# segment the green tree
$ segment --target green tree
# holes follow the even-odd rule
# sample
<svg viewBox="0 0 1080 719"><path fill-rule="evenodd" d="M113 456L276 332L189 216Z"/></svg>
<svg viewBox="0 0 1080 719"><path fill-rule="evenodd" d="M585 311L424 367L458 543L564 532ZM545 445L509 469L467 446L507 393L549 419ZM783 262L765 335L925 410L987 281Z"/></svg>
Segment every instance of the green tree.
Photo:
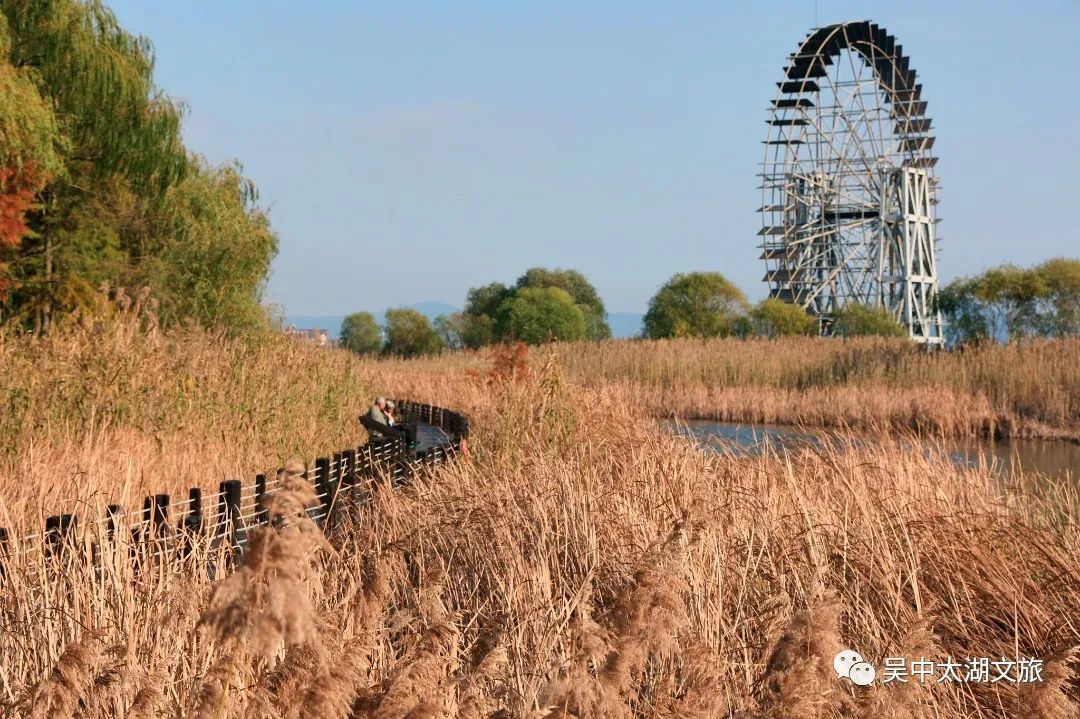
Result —
<svg viewBox="0 0 1080 719"><path fill-rule="evenodd" d="M1048 293L1043 278L1036 272L1008 264L989 269L976 279L971 288L974 295L983 305L985 314L991 325L991 336L997 336L1003 330L1009 338L1020 338L1038 333L1038 300Z"/></svg>
<svg viewBox="0 0 1080 719"><path fill-rule="evenodd" d="M46 176L55 175L60 169L62 161L60 153L62 141L55 115L38 91L33 70L24 66L14 66L8 61L12 48L12 38L5 13L0 12L0 158L6 167L20 168L28 164L34 165Z"/></svg>
<svg viewBox="0 0 1080 719"><path fill-rule="evenodd" d="M347 315L343 320L339 335L339 340L342 347L358 354L365 355L378 353L383 346L382 333L373 315L368 312L357 312Z"/></svg>
<svg viewBox="0 0 1080 719"><path fill-rule="evenodd" d="M265 213L256 204L255 186L235 166L211 167L185 150L180 136L181 106L162 93L153 82L153 51L148 39L126 32L102 0L0 0L0 145L17 158L0 158L0 216L16 218L0 247L0 297L6 317L17 317L36 330L46 330L54 313L95 307L100 297L99 284L130 291L148 286L159 303L159 315L166 324L187 321L239 331L266 324L261 297L277 243ZM22 184L12 189L12 176Z"/></svg>
<svg viewBox="0 0 1080 719"><path fill-rule="evenodd" d="M464 347L464 337L468 335L469 326L469 318L461 312L455 312L450 314L442 314L435 317L435 333L443 342L448 350L459 350Z"/></svg>
<svg viewBox="0 0 1080 719"><path fill-rule="evenodd" d="M503 310L507 299L513 296L513 290L498 282L494 282L487 285L468 289L464 311L462 341L465 347L476 349L501 339L506 330L506 320Z"/></svg>
<svg viewBox="0 0 1080 719"><path fill-rule="evenodd" d="M115 273L114 252L101 252L102 241L127 252L126 237L112 228L87 228L85 223L104 214L92 204L109 204L111 191L127 189L149 202L162 200L167 190L182 179L189 159L180 139L181 108L157 89L152 80L153 56L149 41L124 31L111 11L99 0L0 0L0 8L10 33L10 64L31 76L38 92L55 116L65 146L61 171L40 191L36 209L27 215L29 229L11 264L11 281L17 286L8 301L15 312L32 316L35 328L46 328L53 311L76 309L95 277Z"/></svg>
<svg viewBox="0 0 1080 719"><path fill-rule="evenodd" d="M11 39L5 14L0 13L0 302L4 301L12 280L9 270L9 262L16 257L21 240L31 234L25 214L35 208L35 197L62 169L62 141L55 115L38 92L32 69L13 67L7 60L11 49Z"/></svg>
<svg viewBox="0 0 1080 719"><path fill-rule="evenodd" d="M943 317L946 340L951 344L960 344L979 343L989 340L993 335L993 323L990 319L986 307L977 294L977 280L961 277L953 280L939 291L936 301L938 309Z"/></svg>
<svg viewBox="0 0 1080 719"><path fill-rule="evenodd" d="M387 332L387 341L385 350L388 354L405 357L412 357L439 353L443 348L443 343L425 316L416 310L408 308L398 308L386 310Z"/></svg>
<svg viewBox="0 0 1080 719"><path fill-rule="evenodd" d="M488 314L477 315L463 314L460 329L460 338L463 348L476 349L492 343L495 337L495 322Z"/></svg>
<svg viewBox="0 0 1080 719"><path fill-rule="evenodd" d="M818 320L797 305L775 298L766 298L753 307L749 316L751 332L759 336L772 337L799 335L816 335L818 331Z"/></svg>
<svg viewBox="0 0 1080 719"><path fill-rule="evenodd" d="M200 160L193 158L190 171L182 181L168 191L161 207L155 213L158 239L142 248L144 253L128 281L149 288L159 301L161 319L169 324L189 319L207 327L225 327L236 332L258 327L264 319L261 304L266 278L279 244L267 216L257 205L257 193L253 183L242 175L235 164L213 169Z"/></svg>
<svg viewBox="0 0 1080 719"><path fill-rule="evenodd" d="M1080 259L1054 258L1039 265L1033 269L1041 278L1042 294L1038 301L1038 316L1037 325L1042 334L1049 336L1063 336L1080 334Z"/></svg>
<svg viewBox="0 0 1080 719"><path fill-rule="evenodd" d="M587 326L585 315L567 291L557 287L524 287L516 292L512 299L507 300L507 317L509 336L528 344L537 344L550 340L580 340L586 338Z"/></svg>
<svg viewBox="0 0 1080 719"><path fill-rule="evenodd" d="M607 339L611 337L611 331L606 321L606 308L594 286L579 271L566 269L550 269L535 267L526 271L517 281L515 289L556 287L565 290L581 310L586 320L586 339L595 340Z"/></svg>
<svg viewBox="0 0 1080 719"><path fill-rule="evenodd" d="M1054 258L1032 268L1022 268L1008 264L990 268L975 277L963 277L953 280L939 293L938 304L946 322L947 336L950 342L972 342L1004 337L1015 339L1031 336L1062 336L1080 333L1080 259Z"/></svg>
<svg viewBox="0 0 1080 719"><path fill-rule="evenodd" d="M491 317L496 315L504 301L513 294L512 290L499 282L494 282L487 285L468 289L464 313L470 315L478 315L485 314Z"/></svg>
<svg viewBox="0 0 1080 719"><path fill-rule="evenodd" d="M695 272L674 275L652 298L643 321L645 335L650 338L683 337L713 337L731 335L736 329L737 319L746 314L748 303L743 293L719 273L711 272Z"/></svg>
<svg viewBox="0 0 1080 719"><path fill-rule="evenodd" d="M896 337L908 337L908 332L900 322L896 320L886 308L856 303L849 303L834 312L832 329L834 335L844 337L869 336Z"/></svg>

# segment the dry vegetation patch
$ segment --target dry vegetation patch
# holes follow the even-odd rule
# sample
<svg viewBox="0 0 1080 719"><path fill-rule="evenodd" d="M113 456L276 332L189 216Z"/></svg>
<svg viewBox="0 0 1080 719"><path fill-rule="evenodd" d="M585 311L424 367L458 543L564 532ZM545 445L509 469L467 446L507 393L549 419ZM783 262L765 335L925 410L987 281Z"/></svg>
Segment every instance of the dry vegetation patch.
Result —
<svg viewBox="0 0 1080 719"><path fill-rule="evenodd" d="M269 503L276 520L253 537L238 572L214 582L204 568L226 564L223 547L198 547L186 557L167 555L140 569L118 559L97 573L82 563L33 555L10 560L3 582L0 700L13 712L44 716L375 717L850 717L1074 716L1079 705L1074 646L1080 643L1080 536L1075 495L1030 496L889 439L867 446L737 458L713 456L651 430L621 388L568 382L554 360L526 371L481 374L468 380L458 365L436 373L415 362L365 366L374 384L396 379L406 392L466 410L476 428L470 456L396 491L377 486L365 504L351 508L323 546L303 515L306 488L298 484ZM1022 688L1009 684L861 689L835 679L830 661L842 645L877 659L890 655L1042 657L1048 661L1047 682Z"/></svg>
<svg viewBox="0 0 1080 719"><path fill-rule="evenodd" d="M65 351L88 367L54 388L9 376L5 391L32 386L41 391L22 411L33 431L7 423L8 466L31 468L44 485L27 487L12 473L0 485L10 515L65 493L71 465L101 453L83 468L90 498L124 489L133 496L159 478L106 472L135 446L124 462L192 462L177 484L221 471L220 458L175 452L178 445L211 446L244 474L277 465L293 451L359 441L350 428L373 387L463 410L472 420L471 454L395 490L375 484L365 502L346 506L329 537L323 538L305 517L311 488L294 479L265 505L273 521L252 533L238 567L220 543L164 544L132 561L131 547L91 533L63 556L16 544L0 583L0 716L85 717L579 717L1075 717L1080 706L1075 647L1080 643L1080 501L1067 486L1033 495L892 438L785 454L725 457L702 453L685 440L659 434L647 419L649 406L620 380L582 376L581 359L505 352L493 362L461 354L438 360L371 362L267 338L268 357L243 341L200 335L126 334L123 326L81 328L56 347L20 348L8 337L2 350L25 364L31 357L59 377L69 365L47 359ZM870 657L1040 657L1047 661L1044 683L855 687L834 677L831 658L842 645ZM139 354L131 365L141 399L121 399L84 376L95 371L90 344L107 355ZM182 376L206 373L186 400Z"/></svg>
<svg viewBox="0 0 1080 719"><path fill-rule="evenodd" d="M559 350L568 377L588 384L619 384L634 402L654 415L742 422L759 422L917 431L924 435L1009 437L1030 436L1080 441L1080 339L1035 340L1001 345L992 343L950 352L929 352L905 340L879 339L786 338L775 340L758 339L672 340L567 344Z"/></svg>

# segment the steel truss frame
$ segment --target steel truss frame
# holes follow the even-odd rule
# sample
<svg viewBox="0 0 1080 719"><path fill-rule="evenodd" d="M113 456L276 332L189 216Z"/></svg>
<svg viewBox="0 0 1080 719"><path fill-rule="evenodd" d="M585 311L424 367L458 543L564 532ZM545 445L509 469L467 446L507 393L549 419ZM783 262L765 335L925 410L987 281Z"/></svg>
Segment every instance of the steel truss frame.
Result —
<svg viewBox="0 0 1080 719"><path fill-rule="evenodd" d="M906 327L912 340L936 345L942 341L941 321L936 309L936 213L938 181L933 174L938 159L930 154L934 143L916 75L892 36L867 20L830 26L813 31L791 57L769 120L770 129L761 176L763 226L759 234L771 296L799 304L818 317L823 334L831 333L833 314L850 302L884 306Z"/></svg>

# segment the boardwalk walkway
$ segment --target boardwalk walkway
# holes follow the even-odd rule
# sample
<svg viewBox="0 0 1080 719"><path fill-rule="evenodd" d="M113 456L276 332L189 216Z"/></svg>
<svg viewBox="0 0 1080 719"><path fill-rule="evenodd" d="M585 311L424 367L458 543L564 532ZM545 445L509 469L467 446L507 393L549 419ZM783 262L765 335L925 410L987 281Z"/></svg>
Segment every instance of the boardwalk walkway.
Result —
<svg viewBox="0 0 1080 719"><path fill-rule="evenodd" d="M414 457L420 455L437 446L446 446L452 444L452 440L444 430L437 426L423 422L417 422L416 440L420 443L412 450Z"/></svg>

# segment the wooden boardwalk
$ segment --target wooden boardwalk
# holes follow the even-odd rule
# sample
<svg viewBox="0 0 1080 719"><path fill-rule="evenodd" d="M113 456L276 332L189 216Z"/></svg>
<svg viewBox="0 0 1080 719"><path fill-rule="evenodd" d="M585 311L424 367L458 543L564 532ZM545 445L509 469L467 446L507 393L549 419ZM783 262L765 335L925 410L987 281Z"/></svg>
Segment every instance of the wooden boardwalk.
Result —
<svg viewBox="0 0 1080 719"><path fill-rule="evenodd" d="M416 439L419 444L410 451L414 457L427 451L436 446L452 444L452 440L446 432L437 426L423 422L417 422L416 429Z"/></svg>
<svg viewBox="0 0 1080 719"><path fill-rule="evenodd" d="M202 486L189 487L187 499L174 498L164 492L144 496L141 510L110 503L101 518L83 516L79 522L73 513L46 516L44 530L27 527L26 532L0 527L0 578L13 557L44 549L46 556L58 555L64 548L79 545L75 535L90 537L90 541L130 541L136 552L146 553L166 536L180 548L193 536L207 536L210 540L239 548L245 543L248 529L267 521L261 498L280 487L286 474L305 477L315 488L321 504L310 513L321 525L330 514L340 493L362 494L370 479L390 476L395 486L407 481L417 470L451 460L461 450L469 434L469 419L452 410L405 400L397 401L403 417L415 422L416 446L407 449L401 436L373 441L318 458L310 465L303 461L302 469L255 475L253 485L234 478L220 482L216 493L205 492Z"/></svg>

